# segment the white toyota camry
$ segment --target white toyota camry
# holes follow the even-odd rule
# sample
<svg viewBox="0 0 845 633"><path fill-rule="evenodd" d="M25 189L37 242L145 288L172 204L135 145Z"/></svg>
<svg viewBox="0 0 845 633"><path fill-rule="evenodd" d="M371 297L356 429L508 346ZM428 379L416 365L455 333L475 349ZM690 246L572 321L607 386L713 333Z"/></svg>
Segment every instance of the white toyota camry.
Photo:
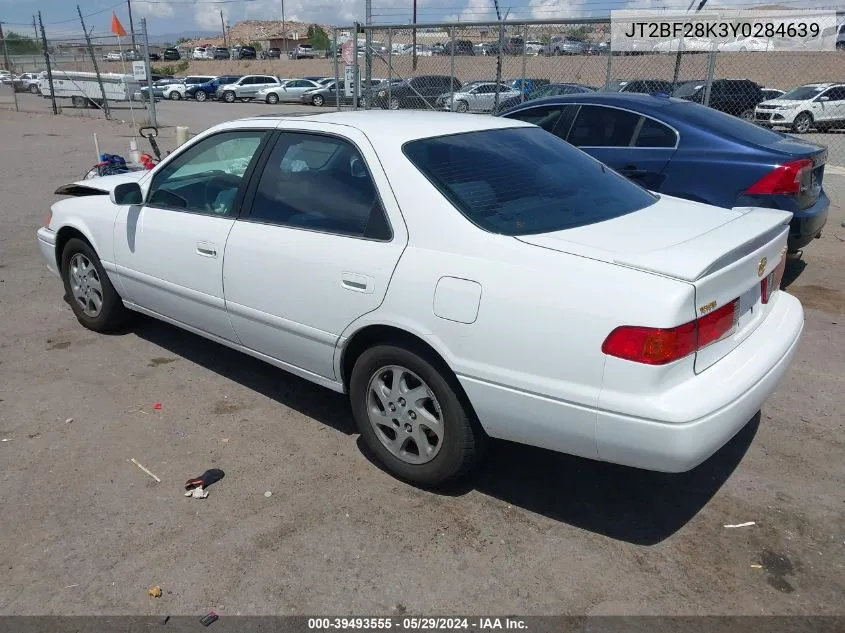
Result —
<svg viewBox="0 0 845 633"><path fill-rule="evenodd" d="M82 325L98 332L119 327L131 310L147 314L259 358L330 389L348 393L359 430L370 449L396 476L428 486L459 477L478 459L487 437L503 438L581 456L670 473L689 470L713 454L753 417L787 371L804 324L802 306L780 289L790 214L768 208L723 209L650 193L543 129L515 120L445 113L360 111L296 117L260 117L225 123L207 130L165 158L154 170L88 180L66 186L36 240L49 268L62 278L68 300Z"/></svg>

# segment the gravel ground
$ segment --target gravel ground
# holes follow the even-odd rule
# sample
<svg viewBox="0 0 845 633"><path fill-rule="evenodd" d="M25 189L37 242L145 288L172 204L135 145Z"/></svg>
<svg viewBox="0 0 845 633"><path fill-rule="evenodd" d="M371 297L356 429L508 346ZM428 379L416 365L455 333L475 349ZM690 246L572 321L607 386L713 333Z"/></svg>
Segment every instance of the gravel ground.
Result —
<svg viewBox="0 0 845 633"><path fill-rule="evenodd" d="M93 159L92 133L98 132L103 151L127 152L130 128L93 119L0 112L0 171L4 174L0 215L0 440L4 512L0 513L0 614L204 614L209 608L225 614L401 613L640 614L844 614L845 576L845 419L845 271L845 177L829 175L824 184L835 203L825 235L788 269L785 285L805 303L806 329L795 361L776 395L732 442L699 468L682 475L659 475L496 441L482 470L461 488L437 495L399 483L372 464L360 446L345 399L256 361L166 325L142 318L129 332L101 337L79 326L37 253L34 234L61 184L81 177ZM224 468L226 475L202 501L183 498L182 482L212 467ZM133 457L162 479L158 484L131 463ZM161 585L162 598L147 597L148 586ZM733 530L722 526L748 521L758 525ZM172 129L166 129L161 143L172 148Z"/></svg>

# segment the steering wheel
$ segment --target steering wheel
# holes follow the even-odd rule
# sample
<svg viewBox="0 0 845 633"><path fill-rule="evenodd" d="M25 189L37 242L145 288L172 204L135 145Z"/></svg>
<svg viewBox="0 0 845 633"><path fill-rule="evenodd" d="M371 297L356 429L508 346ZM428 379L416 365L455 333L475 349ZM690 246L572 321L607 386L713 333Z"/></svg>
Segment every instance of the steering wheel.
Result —
<svg viewBox="0 0 845 633"><path fill-rule="evenodd" d="M203 202L205 209L211 213L219 215L226 215L231 209L226 209L222 212L214 207L214 202L222 192L232 189L236 191L242 181L241 177L219 170L215 170L207 173L208 177L203 184Z"/></svg>

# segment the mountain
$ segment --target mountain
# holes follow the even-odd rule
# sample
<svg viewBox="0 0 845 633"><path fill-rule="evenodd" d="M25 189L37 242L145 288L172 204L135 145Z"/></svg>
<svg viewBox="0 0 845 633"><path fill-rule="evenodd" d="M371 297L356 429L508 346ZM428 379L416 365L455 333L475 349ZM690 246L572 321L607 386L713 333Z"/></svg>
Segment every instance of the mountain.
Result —
<svg viewBox="0 0 845 633"><path fill-rule="evenodd" d="M188 30L176 33L154 34L149 34L149 40L151 45L156 44L174 44L181 39L198 39L220 37L221 35L220 31L194 30Z"/></svg>

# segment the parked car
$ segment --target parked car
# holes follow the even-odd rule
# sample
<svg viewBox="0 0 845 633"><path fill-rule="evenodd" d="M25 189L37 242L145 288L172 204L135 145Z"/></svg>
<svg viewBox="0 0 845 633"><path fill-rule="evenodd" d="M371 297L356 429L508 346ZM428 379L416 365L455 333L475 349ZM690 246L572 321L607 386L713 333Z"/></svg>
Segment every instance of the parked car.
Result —
<svg viewBox="0 0 845 633"><path fill-rule="evenodd" d="M442 55L452 55L452 51L454 48L454 56L470 56L475 55L475 51L473 42L469 40L455 40L453 45L452 41L447 43L437 52L432 51L433 54Z"/></svg>
<svg viewBox="0 0 845 633"><path fill-rule="evenodd" d="M315 81L304 79L291 79L280 84L280 85L263 88L256 93L255 98L258 101L263 101L268 104L276 104L280 102L290 103L291 102L297 103L301 102L301 98L304 93L321 88L320 84Z"/></svg>
<svg viewBox="0 0 845 633"><path fill-rule="evenodd" d="M555 55L576 55L585 54L587 49L585 42L577 38L566 36L554 36L543 50L543 54L550 56Z"/></svg>
<svg viewBox="0 0 845 633"><path fill-rule="evenodd" d="M348 104L353 102L353 96L347 96L345 88L346 84L342 78L338 83L332 77L321 82L316 82L318 87L301 93L300 103L320 107L325 105L332 106L336 105L339 97L341 104ZM394 80L390 81L373 79L370 87L366 87L366 82L362 79L359 94L359 104L365 108L367 100L373 98L373 94L381 89L385 90L388 83L396 85L403 80Z"/></svg>
<svg viewBox="0 0 845 633"><path fill-rule="evenodd" d="M805 133L814 128L821 132L825 132L835 127L845 127L845 83L820 83L800 86L774 99L765 101L757 105L754 116L754 122L767 127L784 126L797 133Z"/></svg>
<svg viewBox="0 0 845 633"><path fill-rule="evenodd" d="M299 44L296 48L289 52L289 57L294 60L305 59L312 59L316 57L316 54L314 50L312 45L308 44Z"/></svg>
<svg viewBox="0 0 845 633"><path fill-rule="evenodd" d="M746 207L762 207L785 210L793 214L789 235L789 252L796 252L819 236L827 220L829 200L822 186L827 155L826 148L768 130L716 110L678 99L645 95L594 93L534 100L500 115L538 124L652 191L743 212Z"/></svg>
<svg viewBox="0 0 845 633"><path fill-rule="evenodd" d="M672 94L674 84L670 81L655 79L627 79L625 80L614 80L606 87L600 88L604 92L623 92L634 93L655 94L659 93L664 94Z"/></svg>
<svg viewBox="0 0 845 633"><path fill-rule="evenodd" d="M520 37L509 37L504 39L503 53L507 55L522 55L526 48L524 39Z"/></svg>
<svg viewBox="0 0 845 633"><path fill-rule="evenodd" d="M149 54L149 60L152 62L158 62L162 59L160 54L153 52Z"/></svg>
<svg viewBox="0 0 845 633"><path fill-rule="evenodd" d="M177 101L185 98L188 86L203 84L214 79L214 76L188 76L178 83L173 83L163 87L162 98Z"/></svg>
<svg viewBox="0 0 845 633"><path fill-rule="evenodd" d="M213 60L230 60L230 50L226 47L214 47L213 54Z"/></svg>
<svg viewBox="0 0 845 633"><path fill-rule="evenodd" d="M474 45L474 54L477 55L487 56L490 55L496 55L498 50L498 44L495 42L482 42Z"/></svg>
<svg viewBox="0 0 845 633"><path fill-rule="evenodd" d="M123 57L119 51L112 51L104 55L103 60L109 62L116 62L123 61Z"/></svg>
<svg viewBox="0 0 845 633"><path fill-rule="evenodd" d="M492 117L443 113L334 112L308 118L307 129L294 117L264 117L215 125L177 148L152 170L85 180L57 191L79 195L57 201L36 239L45 264L59 278L78 323L95 333L115 330L135 310L261 359L350 398L352 414L367 450L390 473L421 486L441 485L466 473L480 460L487 437L506 439L589 458L665 472L687 471L709 458L747 424L786 374L799 343L805 317L799 300L780 289L789 212L770 209L726 210L647 192L567 143L531 125Z"/></svg>
<svg viewBox="0 0 845 633"><path fill-rule="evenodd" d="M181 54L177 48L173 47L169 47L164 50L163 55L163 61L177 61L181 60Z"/></svg>
<svg viewBox="0 0 845 633"><path fill-rule="evenodd" d="M256 97L257 93L266 88L275 87L281 85L281 80L277 77L266 75L247 75L229 84L219 86L217 93L218 98L228 103L233 103L239 100L250 100Z"/></svg>
<svg viewBox="0 0 845 633"><path fill-rule="evenodd" d="M778 89L770 88L763 88L761 89L765 101L776 99L781 97L786 91Z"/></svg>
<svg viewBox="0 0 845 633"><path fill-rule="evenodd" d="M541 41L529 41L525 43L526 55L538 55L542 53L544 45Z"/></svg>
<svg viewBox="0 0 845 633"><path fill-rule="evenodd" d="M842 23L835 26L828 27L824 29L821 35L822 44L827 50L827 47L835 47L836 50L841 51L845 51L845 23Z"/></svg>
<svg viewBox="0 0 845 633"><path fill-rule="evenodd" d="M464 87L454 93L454 98L450 93L443 101L443 108L461 113L470 112L492 112L495 106L496 94L498 88L499 100L517 96L521 93L504 83L499 84L493 83L482 83L468 88Z"/></svg>
<svg viewBox="0 0 845 633"><path fill-rule="evenodd" d="M184 79L176 78L165 78L163 79L154 80L153 85L153 95L154 99L161 99L166 98L164 92L167 87L176 84L183 84ZM142 86L137 93L137 99L145 101L149 99L149 90L148 86Z"/></svg>
<svg viewBox="0 0 845 633"><path fill-rule="evenodd" d="M729 41L718 44L717 49L721 52L765 52L774 50L774 42L771 38L751 37L738 37Z"/></svg>
<svg viewBox="0 0 845 633"><path fill-rule="evenodd" d="M513 78L505 80L509 83L510 88L518 92L528 95L542 87L550 84L550 80L546 79L525 77L524 82L521 77L519 78Z"/></svg>
<svg viewBox="0 0 845 633"><path fill-rule="evenodd" d="M12 84L14 92L28 92L32 94L40 94L39 83L39 73L23 73L12 79Z"/></svg>
<svg viewBox="0 0 845 633"><path fill-rule="evenodd" d="M718 79L713 82L710 95L709 107L737 116L750 121L754 120L756 106L765 99L761 87L751 80L735 79ZM703 104L705 95L706 81L692 81L680 85L672 92L673 96L698 103Z"/></svg>
<svg viewBox="0 0 845 633"><path fill-rule="evenodd" d="M408 108L417 108L436 107L436 101L439 96L447 92L458 91L462 85L458 79L443 75L422 75L403 81L392 86L389 97L387 89L382 89L376 92L373 101L373 106L381 108L394 110Z"/></svg>
<svg viewBox="0 0 845 633"><path fill-rule="evenodd" d="M200 46L194 48L192 55L192 59L197 60L205 60L213 58L213 52L209 50L210 47Z"/></svg>
<svg viewBox="0 0 845 633"><path fill-rule="evenodd" d="M232 48L232 59L239 60L248 60L257 58L257 54L256 49L252 46L237 45Z"/></svg>
<svg viewBox="0 0 845 633"><path fill-rule="evenodd" d="M472 80L461 85L461 90L468 90L476 86L483 84L494 84L496 83L495 79L485 79L481 80ZM438 96L435 100L434 104L436 109L443 109L445 106L445 100L453 95L452 94L451 90ZM403 79L394 79L392 83L395 85L403 82Z"/></svg>
<svg viewBox="0 0 845 633"><path fill-rule="evenodd" d="M500 113L530 100L554 96L573 94L579 94L596 92L596 88L582 84L568 83L563 83L559 84L551 84L543 86L525 96L519 95L500 101L498 112Z"/></svg>
<svg viewBox="0 0 845 633"><path fill-rule="evenodd" d="M276 47L272 47L265 51L260 52L263 59L280 59L282 52L280 48Z"/></svg>
<svg viewBox="0 0 845 633"><path fill-rule="evenodd" d="M218 90L221 85L227 85L235 82L241 78L241 75L223 75L211 79L205 82L192 84L186 86L184 97L188 99L193 98L200 102L204 102L211 98L215 97Z"/></svg>

